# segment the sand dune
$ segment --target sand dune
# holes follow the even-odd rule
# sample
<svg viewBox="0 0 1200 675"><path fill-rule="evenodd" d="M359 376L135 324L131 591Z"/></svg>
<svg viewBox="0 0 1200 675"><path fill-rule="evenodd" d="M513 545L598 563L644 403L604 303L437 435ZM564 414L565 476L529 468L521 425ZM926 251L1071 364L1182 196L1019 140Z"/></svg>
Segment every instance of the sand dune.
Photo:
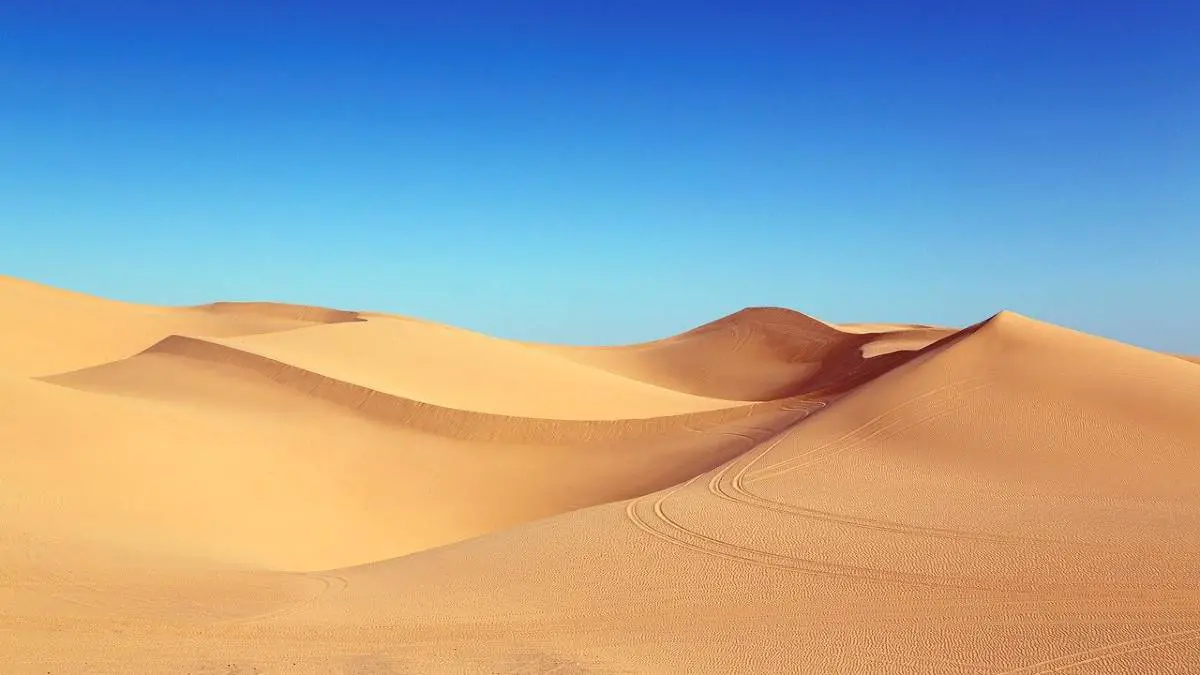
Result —
<svg viewBox="0 0 1200 675"><path fill-rule="evenodd" d="M662 416L737 406L744 402L691 395L621 377L513 343L419 321L373 319L364 323L331 325L304 330L224 340L226 345L379 391L442 406L505 415L559 419L617 419Z"/></svg>
<svg viewBox="0 0 1200 675"><path fill-rule="evenodd" d="M748 308L674 337L647 343L617 347L576 347L542 346L546 351L624 376L697 395L744 400L771 400L821 389L859 383L846 373L879 370L879 363L868 363L872 356L919 349L954 331L918 330L905 341L898 334L903 328L889 325L877 331L848 331L788 309ZM874 346L886 342L893 347Z"/></svg>
<svg viewBox="0 0 1200 675"><path fill-rule="evenodd" d="M0 372L26 376L48 375L100 364L135 354L169 335L186 334L223 337L278 331L334 321L354 320L352 315L338 311L270 303L223 303L189 308L157 307L111 301L0 276L0 315L4 322L4 333L0 343Z"/></svg>
<svg viewBox="0 0 1200 675"><path fill-rule="evenodd" d="M734 456L765 431L734 432L748 424L771 428L802 414L803 406L783 403L628 423L580 422L497 417L377 396L364 408L337 399L357 396L346 384L320 381L327 397L305 393L313 386L303 381L281 382L233 368L189 369L187 363L154 361L139 364L170 378L159 390L137 389L137 395L78 390L34 380L6 381L0 418L6 449L0 475L16 487L8 496L17 512L38 531L116 544L141 552L205 557L216 562L292 570L354 564L405 554L572 509L624 498L673 484Z"/></svg>
<svg viewBox="0 0 1200 675"><path fill-rule="evenodd" d="M173 309L126 305L6 279L0 286L0 307L16 328L0 337L0 667L3 673L829 673L1186 673L1200 671L1200 375L1193 363L1002 312L964 330L901 324L832 325L785 309L748 309L677 336L639 345L597 348L518 344L417 320L291 305L244 303Z"/></svg>
<svg viewBox="0 0 1200 675"><path fill-rule="evenodd" d="M319 403L359 418L420 431L438 436L468 440L526 442L546 445L626 439L679 430L694 432L720 423L738 420L761 413L783 410L804 402L795 398L744 404L728 402L720 409L647 418L609 419L561 419L494 414L436 405L392 394L207 340L173 335L140 355L114 363L46 378L42 381L85 391L148 399L205 405L243 415L254 411L279 412Z"/></svg>
<svg viewBox="0 0 1200 675"><path fill-rule="evenodd" d="M840 330L853 333L881 333L915 331L929 330L954 331L952 329L924 324L892 323L878 323L855 322L851 323L831 324Z"/></svg>

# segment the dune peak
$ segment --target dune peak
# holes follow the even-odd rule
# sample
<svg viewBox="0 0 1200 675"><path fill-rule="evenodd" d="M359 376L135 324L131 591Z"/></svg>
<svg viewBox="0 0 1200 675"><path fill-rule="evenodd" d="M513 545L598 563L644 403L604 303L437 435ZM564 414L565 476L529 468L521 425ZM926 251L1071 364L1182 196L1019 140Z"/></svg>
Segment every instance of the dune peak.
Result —
<svg viewBox="0 0 1200 675"><path fill-rule="evenodd" d="M793 309L775 306L751 306L739 310L703 325L694 330L700 330L709 327L746 323L754 325L784 327L791 326L809 328L825 328L833 330L833 326L811 316Z"/></svg>
<svg viewBox="0 0 1200 675"><path fill-rule="evenodd" d="M1192 363L1003 310L962 330L907 323L831 324L783 307L749 307L673 336L630 346L572 347L516 342L402 316L274 302L221 302L184 308L119 303L0 278L0 313L12 317L0 341L0 671L32 674L50 667L115 672L549 672L564 673L843 672L1191 672L1200 667L1200 494L1200 369Z"/></svg>

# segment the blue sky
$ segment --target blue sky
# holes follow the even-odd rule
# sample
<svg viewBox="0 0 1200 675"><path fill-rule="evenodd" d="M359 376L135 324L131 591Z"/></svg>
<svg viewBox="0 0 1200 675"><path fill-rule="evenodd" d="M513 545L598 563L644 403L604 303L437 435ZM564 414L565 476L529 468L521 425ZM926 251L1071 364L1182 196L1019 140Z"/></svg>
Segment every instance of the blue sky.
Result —
<svg viewBox="0 0 1200 675"><path fill-rule="evenodd" d="M748 305L784 305L830 320L967 324L1003 308L1153 348L1200 352L1200 3L1013 0L1002 2L712 2L634 1L256 2L64 2L0 1L0 273L137 302L188 304L220 299L268 299L413 314L508 337L578 343L621 343L668 335Z"/></svg>

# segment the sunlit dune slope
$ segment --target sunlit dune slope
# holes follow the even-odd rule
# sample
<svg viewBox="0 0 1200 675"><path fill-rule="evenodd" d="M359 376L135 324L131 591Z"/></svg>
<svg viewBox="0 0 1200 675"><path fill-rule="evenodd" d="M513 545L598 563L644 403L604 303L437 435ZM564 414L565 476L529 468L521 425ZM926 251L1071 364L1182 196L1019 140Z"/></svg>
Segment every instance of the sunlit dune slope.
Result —
<svg viewBox="0 0 1200 675"><path fill-rule="evenodd" d="M305 324L330 324L361 321L360 313L314 306L269 302L215 302L181 309L191 310L220 315L277 319Z"/></svg>
<svg viewBox="0 0 1200 675"><path fill-rule="evenodd" d="M876 334L894 332L921 331L946 331L953 332L953 329L922 324L853 322L849 323L829 324L844 332L862 334Z"/></svg>
<svg viewBox="0 0 1200 675"><path fill-rule="evenodd" d="M680 430L694 430L756 414L790 408L797 398L728 406L713 410L649 418L574 420L500 415L445 407L390 394L205 339L172 336L136 357L97 367L42 379L47 382L80 390L126 397L181 403L195 409L199 404L225 414L243 416L290 410L298 405L322 405L357 418L464 440L531 443L550 445L618 440Z"/></svg>
<svg viewBox="0 0 1200 675"><path fill-rule="evenodd" d="M914 324L828 324L785 309L751 308L662 341L621 347L567 347L516 343L403 317L272 303L223 303L187 308L131 306L3 278L0 299L6 330L0 337L0 673L539 673L605 675L636 673L1193 673L1200 669L1200 370L1194 363L1005 313L960 331Z"/></svg>
<svg viewBox="0 0 1200 675"><path fill-rule="evenodd" d="M869 338L860 348L861 355L868 359L882 356L896 352L906 352L920 350L938 341L952 336L956 331L952 329L934 328L911 328L909 329L898 329L876 333L867 334Z"/></svg>
<svg viewBox="0 0 1200 675"><path fill-rule="evenodd" d="M613 419L655 417L734 406L743 402L696 396L629 379L518 344L444 326L412 320L372 319L361 323L330 325L296 331L223 340L222 344L382 392L452 408L506 415L559 419Z"/></svg>
<svg viewBox="0 0 1200 675"><path fill-rule="evenodd" d="M880 364L865 364L870 357L921 348L954 331L924 328L903 338L900 333L906 327L888 325L877 331L846 331L794 311L780 308L749 308L667 339L621 347L569 347L542 345L547 351L631 378L698 395L743 400L769 400L825 388L842 387L858 382L846 374L861 370L877 371Z"/></svg>
<svg viewBox="0 0 1200 675"><path fill-rule="evenodd" d="M216 561L289 569L312 569L370 561L439 545L563 511L630 496L678 482L729 458L766 429L795 418L797 405L758 406L647 421L642 424L540 421L423 407L378 417L235 368L190 368L186 361L151 363L172 381L172 391L156 397L92 393L30 380L4 380L0 418L6 452L0 459L0 476L27 527L64 536L118 543L135 550L206 557ZM747 424L754 428L739 434L724 433Z"/></svg>
<svg viewBox="0 0 1200 675"><path fill-rule="evenodd" d="M353 315L319 308L245 303L212 305L198 310L226 317L269 317L274 320L327 322L241 338L166 337L133 357L40 379L9 381L6 434L20 451L8 455L6 475L22 486L21 512L34 529L125 546L137 551L204 557L216 561L290 569L312 569L385 558L462 539L540 517L658 489L701 473L835 394L827 392L755 403L702 398L620 376L529 347L420 321ZM861 381L887 369L883 361L851 376ZM37 494L57 489L57 499L40 504Z"/></svg>
<svg viewBox="0 0 1200 675"><path fill-rule="evenodd" d="M0 373L28 376L49 375L99 364L135 354L172 333L211 336L233 336L284 330L326 322L354 320L350 313L272 303L226 303L188 308L159 307L118 302L49 287L0 275L0 315L4 328L0 341Z"/></svg>
<svg viewBox="0 0 1200 675"><path fill-rule="evenodd" d="M1200 371L1183 361L1004 313L880 377L722 466L682 485L623 503L600 506L407 558L341 571L344 587L292 620L298 625L404 625L403 634L433 640L436 648L395 648L379 661L428 672L482 672L536 655L547 663L577 664L580 672L800 672L1185 673L1200 667L1200 395Z"/></svg>

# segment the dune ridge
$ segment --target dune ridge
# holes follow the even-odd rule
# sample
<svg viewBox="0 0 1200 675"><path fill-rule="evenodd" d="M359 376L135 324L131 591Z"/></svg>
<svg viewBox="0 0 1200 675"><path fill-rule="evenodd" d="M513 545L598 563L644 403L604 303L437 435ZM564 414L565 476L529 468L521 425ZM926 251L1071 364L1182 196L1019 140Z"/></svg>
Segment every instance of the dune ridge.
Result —
<svg viewBox="0 0 1200 675"><path fill-rule="evenodd" d="M905 333L910 337L902 345L897 334L905 330L897 327L871 332L850 332L789 309L770 307L748 308L680 334L656 341L617 347L564 347L543 345L544 349L577 361L646 382L702 396L761 401L790 397L806 390L834 388L848 381L845 373L856 370L877 372L881 365L870 358L921 349L954 331L922 329ZM881 347L881 341L891 342L892 348ZM901 359L887 362L894 366Z"/></svg>
<svg viewBox="0 0 1200 675"><path fill-rule="evenodd" d="M0 279L0 312L21 319L0 344L0 669L9 672L282 673L828 673L1187 673L1200 668L1200 370L1187 361L1003 312L960 330L916 324L831 324L781 308L750 308L677 335L637 345L585 347L516 343L405 317L274 303L217 303L183 309L131 305Z"/></svg>
<svg viewBox="0 0 1200 675"><path fill-rule="evenodd" d="M1200 497L1185 476L1200 476L1196 420L1200 418L1200 374L1168 357L1001 312L836 401L819 414L789 425L722 466L674 487L621 503L600 506L406 558L339 571L350 591L329 600L318 615L367 624L392 615L387 602L415 592L419 606L405 612L415 624L474 626L485 635L456 634L455 645L486 663L505 663L523 654L500 635L542 635L588 608L589 624L606 637L602 648L590 636L556 633L543 656L584 655L595 672L779 671L799 665L802 672L1190 672L1200 661L1200 544ZM692 639L648 644L640 638L664 623ZM556 552L531 579L519 562L548 549ZM395 663L439 664L435 653L409 653ZM501 589L486 607L471 603L485 588ZM618 571L632 560L641 561L636 581ZM765 661L748 667L746 654L771 654ZM871 644L847 647L868 634Z"/></svg>
<svg viewBox="0 0 1200 675"><path fill-rule="evenodd" d="M771 429L809 412L804 404L746 412L731 423L673 420L647 435L566 441L551 425L549 438L525 433L530 442L482 440L449 428L426 431L411 425L376 420L318 400L264 378L249 388L239 388L223 375L214 382L241 412L191 399L147 398L82 391L39 380L0 378L0 424L8 450L0 460L0 476L7 486L0 517L53 538L118 546L132 553L196 557L211 562L291 571L320 569L401 555L570 510L624 498L672 484L720 464ZM264 394L279 397L274 410L255 409ZM485 415L465 415L494 423L505 422ZM191 387L193 381L178 381L174 387Z"/></svg>
<svg viewBox="0 0 1200 675"><path fill-rule="evenodd" d="M149 348L142 354L167 354L191 360L224 364L269 380L274 383L343 408L373 420L464 440L556 444L619 440L659 434L672 430L712 426L745 418L759 413L793 409L806 403L801 397L735 405L715 410L649 418L602 420L543 419L495 414L450 408L406 398L324 375L218 342L177 335L168 337ZM84 371L43 378L47 382L69 386L83 379Z"/></svg>
<svg viewBox="0 0 1200 675"><path fill-rule="evenodd" d="M0 371L25 376L45 376L97 365L133 355L171 334L190 334L214 337L224 337L281 331L310 326L329 321L345 321L351 313L277 303L218 303L193 307L162 307L116 301L59 289L0 275L0 314L6 327L0 343Z"/></svg>
<svg viewBox="0 0 1200 675"><path fill-rule="evenodd" d="M276 318L315 324L327 324L365 321L359 312L277 302L214 302L190 307L196 311L232 315L249 315Z"/></svg>

